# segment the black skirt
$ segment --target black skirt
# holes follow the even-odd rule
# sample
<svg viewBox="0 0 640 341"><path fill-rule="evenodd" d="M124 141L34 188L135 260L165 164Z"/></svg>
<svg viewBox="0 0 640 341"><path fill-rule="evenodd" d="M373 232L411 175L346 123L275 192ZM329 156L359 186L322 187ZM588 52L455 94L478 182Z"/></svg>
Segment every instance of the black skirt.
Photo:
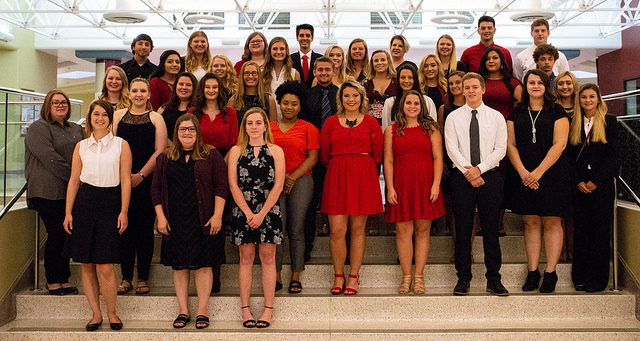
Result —
<svg viewBox="0 0 640 341"><path fill-rule="evenodd" d="M80 263L111 264L119 263L119 244L120 236L117 221L121 208L121 193L120 186L114 187L96 187L82 182L77 194L72 212L73 220L73 226L72 235L68 238L65 248L65 253L75 261Z"/></svg>

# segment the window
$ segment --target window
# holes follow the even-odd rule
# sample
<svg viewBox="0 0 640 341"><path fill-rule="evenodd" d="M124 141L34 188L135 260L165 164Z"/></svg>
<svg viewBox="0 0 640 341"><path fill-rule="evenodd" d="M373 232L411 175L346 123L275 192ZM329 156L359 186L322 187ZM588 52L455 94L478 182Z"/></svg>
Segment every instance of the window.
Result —
<svg viewBox="0 0 640 341"><path fill-rule="evenodd" d="M395 12L387 12L391 24L394 25L400 26L404 21L408 19L412 12L401 12L402 20L398 16ZM383 18L380 12L370 12L370 21L371 25L387 25L387 22ZM422 12L416 12L411 21L410 25L422 25ZM389 30L389 26L385 27L371 27L372 30ZM408 26L407 29L420 29L420 26Z"/></svg>
<svg viewBox="0 0 640 341"><path fill-rule="evenodd" d="M290 12L281 12L276 14L276 17L270 25L285 25L287 26L275 27L270 27L269 30L290 30ZM255 21L256 12L250 12L246 13L250 20L255 22L257 26L264 26L272 14L272 12L259 13L259 17ZM243 14L239 13L238 22L241 25L239 29L242 30L251 30Z"/></svg>

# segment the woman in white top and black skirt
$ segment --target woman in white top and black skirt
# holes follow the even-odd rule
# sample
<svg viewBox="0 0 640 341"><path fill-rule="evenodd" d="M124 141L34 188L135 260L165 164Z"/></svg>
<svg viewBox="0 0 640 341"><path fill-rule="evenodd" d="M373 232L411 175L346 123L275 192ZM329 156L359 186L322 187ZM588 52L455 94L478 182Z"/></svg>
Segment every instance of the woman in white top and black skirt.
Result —
<svg viewBox="0 0 640 341"><path fill-rule="evenodd" d="M116 314L117 284L113 264L119 262L119 245L120 235L127 228L128 220L127 216L131 190L131 152L127 142L111 134L111 125L113 121L113 109L110 103L104 100L96 100L91 104L87 120L86 130L90 137L81 141L76 145L73 155L71 174L67 190L64 227L71 236L68 240L67 250L74 261L82 263L82 275L83 289L93 313L92 318L86 326L87 331L95 331L102 325L102 314L100 309L99 294L101 292L105 301L111 329L118 330L122 328L122 323Z"/></svg>

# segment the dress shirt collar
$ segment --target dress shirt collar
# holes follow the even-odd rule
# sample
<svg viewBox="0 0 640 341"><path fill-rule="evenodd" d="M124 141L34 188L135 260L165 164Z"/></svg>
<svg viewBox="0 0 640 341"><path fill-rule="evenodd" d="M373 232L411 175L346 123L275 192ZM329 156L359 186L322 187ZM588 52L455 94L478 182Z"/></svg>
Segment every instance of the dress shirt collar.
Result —
<svg viewBox="0 0 640 341"><path fill-rule="evenodd" d="M114 137L111 131L109 133L98 141L97 142L92 132L89 142L89 146L91 146L94 144L99 145L97 144L102 144L103 146L107 146L109 143Z"/></svg>
<svg viewBox="0 0 640 341"><path fill-rule="evenodd" d="M462 107L468 115L470 118L471 116L471 111L473 110L477 110L479 116L484 110L485 106L483 102L476 108L472 108L467 104L466 104Z"/></svg>

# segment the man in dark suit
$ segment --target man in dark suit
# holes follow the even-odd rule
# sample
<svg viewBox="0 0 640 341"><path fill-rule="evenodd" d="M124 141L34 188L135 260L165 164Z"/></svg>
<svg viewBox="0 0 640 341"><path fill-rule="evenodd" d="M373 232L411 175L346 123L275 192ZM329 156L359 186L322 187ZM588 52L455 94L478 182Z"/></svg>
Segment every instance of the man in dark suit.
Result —
<svg viewBox="0 0 640 341"><path fill-rule="evenodd" d="M317 81L317 85L308 90L307 101L307 106L300 118L313 124L320 131L327 118L335 114L337 110L336 95L338 91L338 87L331 83L334 75L334 64L329 58L322 56L317 59L313 65L313 74ZM305 221L305 261L309 259L315 237L316 229L316 213L321 196L326 172L326 167L319 162L313 167L314 193L307 214Z"/></svg>
<svg viewBox="0 0 640 341"><path fill-rule="evenodd" d="M296 25L296 38L300 47L298 52L291 54L293 66L300 74L301 82L306 85L307 89L311 88L314 77L312 70L316 59L323 55L316 53L311 50L311 44L314 38L314 27L309 24Z"/></svg>

